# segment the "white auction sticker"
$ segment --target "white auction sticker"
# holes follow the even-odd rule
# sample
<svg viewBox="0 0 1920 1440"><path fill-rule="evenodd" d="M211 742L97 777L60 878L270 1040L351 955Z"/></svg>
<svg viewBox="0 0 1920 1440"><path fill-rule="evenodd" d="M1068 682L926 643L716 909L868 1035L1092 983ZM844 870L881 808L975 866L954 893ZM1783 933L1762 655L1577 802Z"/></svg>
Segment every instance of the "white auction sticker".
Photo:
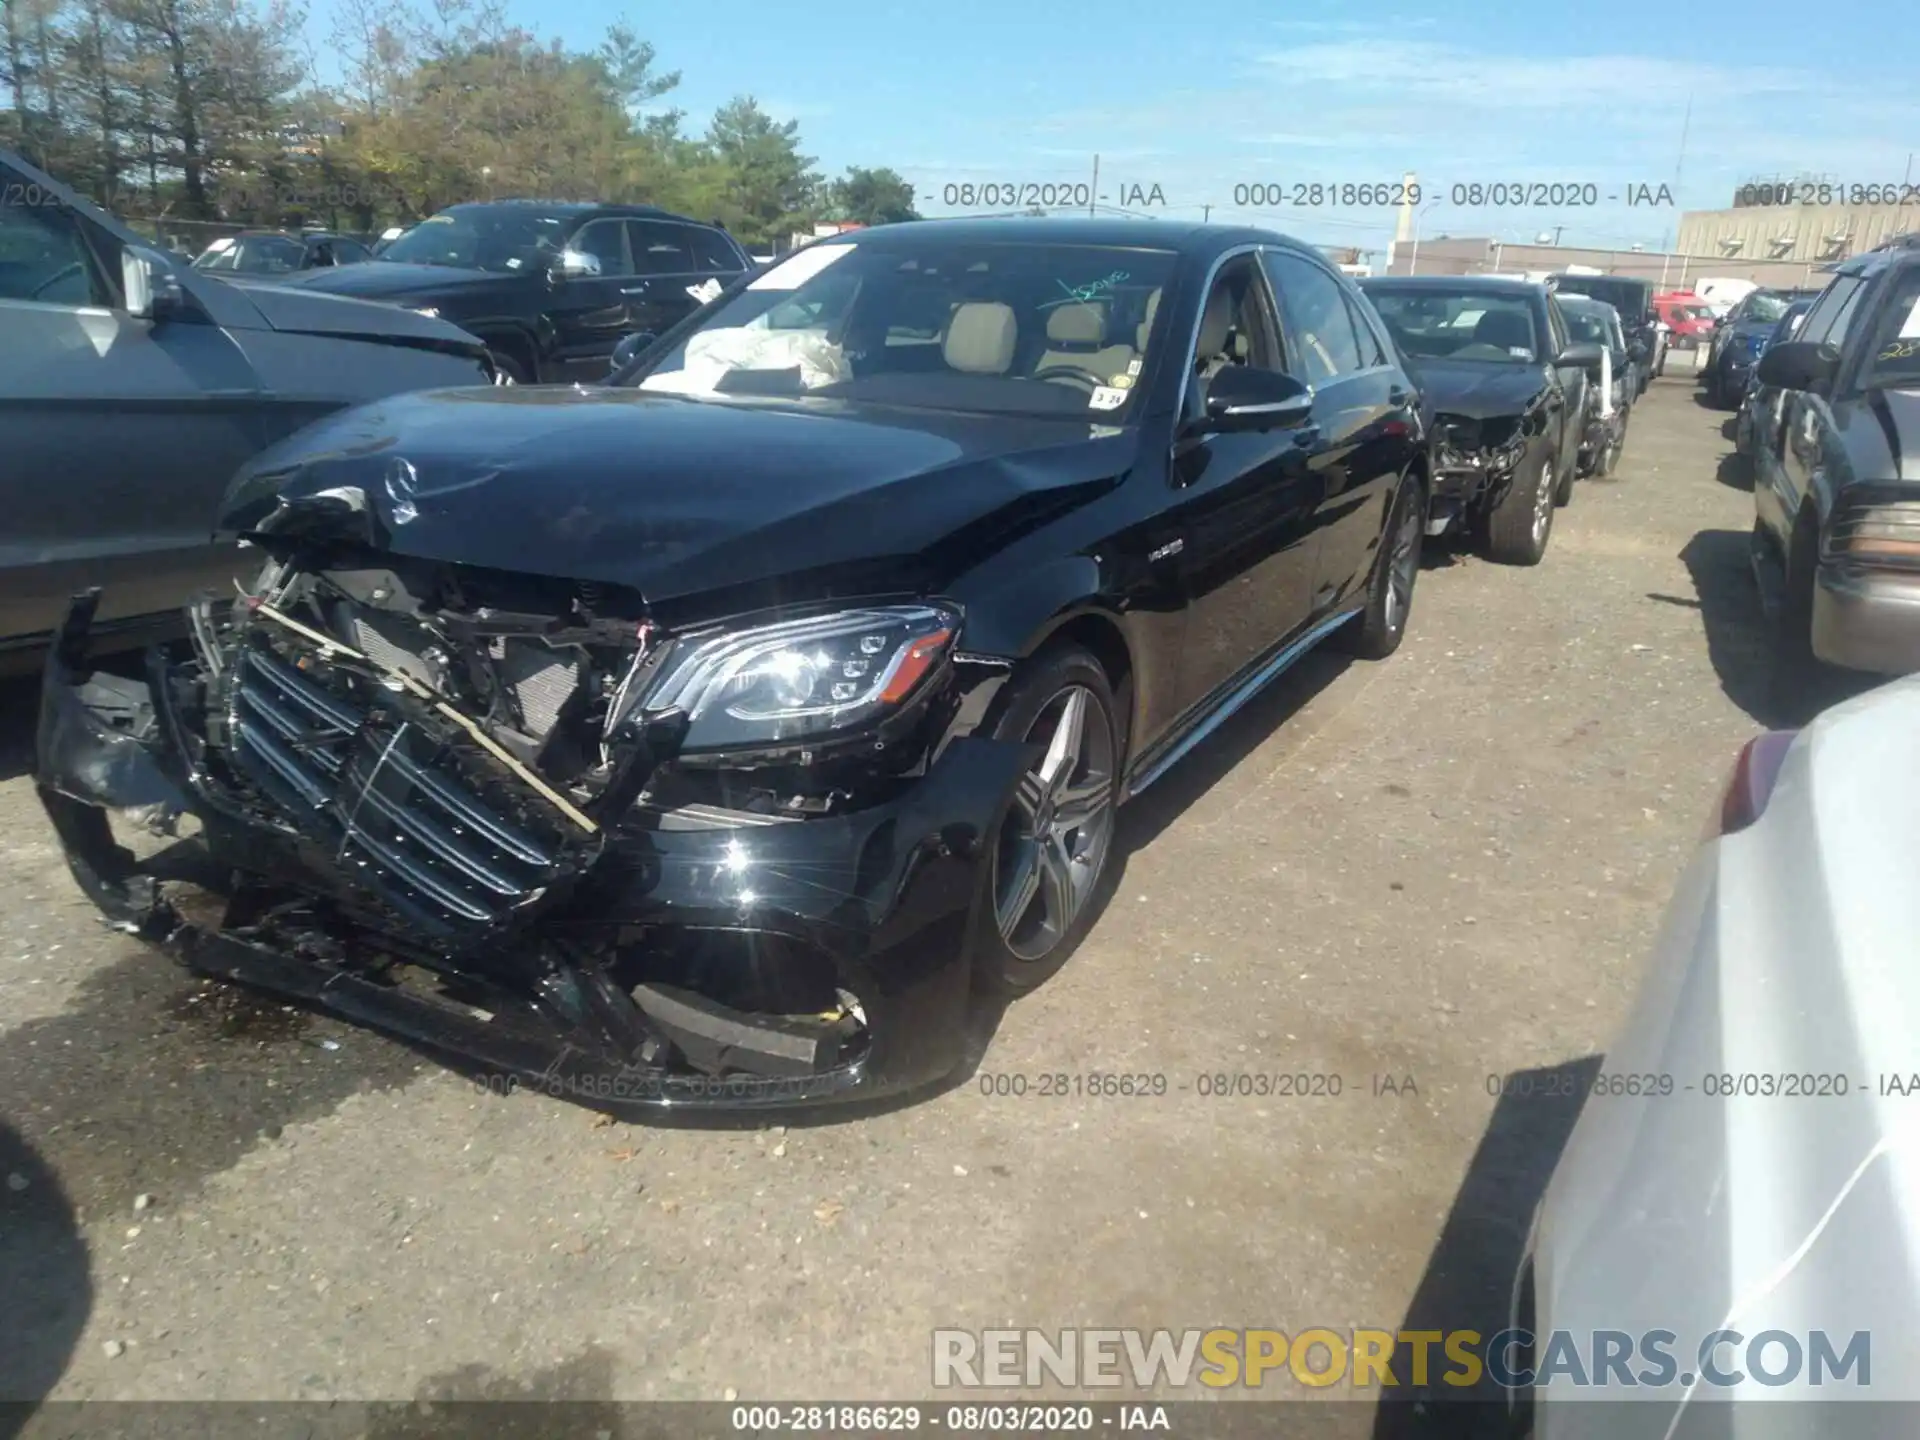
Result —
<svg viewBox="0 0 1920 1440"><path fill-rule="evenodd" d="M849 244L816 245L796 253L789 259L774 266L764 274L751 281L748 288L754 290L793 290L853 252L856 246Z"/></svg>
<svg viewBox="0 0 1920 1440"><path fill-rule="evenodd" d="M1119 408L1128 400L1128 390L1105 386L1094 388L1089 401L1090 408L1097 410L1111 410Z"/></svg>
<svg viewBox="0 0 1920 1440"><path fill-rule="evenodd" d="M1920 338L1920 298L1916 300L1902 324L1897 338L1904 339Z"/></svg>

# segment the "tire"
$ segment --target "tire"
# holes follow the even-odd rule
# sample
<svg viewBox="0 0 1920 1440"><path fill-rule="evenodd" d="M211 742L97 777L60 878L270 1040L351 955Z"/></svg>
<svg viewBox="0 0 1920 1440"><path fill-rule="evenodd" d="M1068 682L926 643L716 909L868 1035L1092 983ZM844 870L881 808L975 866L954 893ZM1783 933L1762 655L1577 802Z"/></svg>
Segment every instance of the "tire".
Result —
<svg viewBox="0 0 1920 1440"><path fill-rule="evenodd" d="M1736 422L1734 441L1735 453L1742 456L1749 456L1751 444L1751 428L1750 413L1743 404Z"/></svg>
<svg viewBox="0 0 1920 1440"><path fill-rule="evenodd" d="M1353 623L1341 629L1335 639L1340 648L1359 658L1378 661L1392 654L1400 646L1411 611L1425 531L1425 490L1416 476L1409 474L1400 481L1383 532L1373 575L1369 581L1367 605Z"/></svg>
<svg viewBox="0 0 1920 1440"><path fill-rule="evenodd" d="M1030 991L1055 974L1072 954L1101 907L1113 848L1116 797L1124 746L1111 685L1097 659L1076 645L1047 648L1016 672L992 730L996 738L1047 742L990 847L989 908L973 960L977 988L1008 1000ZM1078 708L1077 728L1067 712Z"/></svg>
<svg viewBox="0 0 1920 1440"><path fill-rule="evenodd" d="M496 385L526 385L535 383L533 372L526 359L515 349L489 346L489 355L496 371Z"/></svg>
<svg viewBox="0 0 1920 1440"><path fill-rule="evenodd" d="M1575 481L1579 471L1578 451L1576 446L1574 457L1568 461L1555 484L1553 492L1553 503L1557 508L1569 505L1573 497Z"/></svg>
<svg viewBox="0 0 1920 1440"><path fill-rule="evenodd" d="M1526 566L1537 565L1545 554L1552 526L1554 478L1552 460L1526 463L1526 468L1518 472L1498 502L1487 511L1485 522L1486 557L1498 563Z"/></svg>

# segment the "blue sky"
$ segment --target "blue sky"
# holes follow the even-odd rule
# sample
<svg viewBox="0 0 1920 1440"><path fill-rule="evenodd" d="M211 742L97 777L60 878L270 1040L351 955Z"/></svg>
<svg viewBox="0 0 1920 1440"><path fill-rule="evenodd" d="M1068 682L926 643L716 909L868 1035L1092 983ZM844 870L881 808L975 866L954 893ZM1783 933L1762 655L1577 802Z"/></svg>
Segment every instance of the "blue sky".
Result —
<svg viewBox="0 0 1920 1440"><path fill-rule="evenodd" d="M1414 170L1429 200L1420 231L1524 239L1563 225L1565 243L1659 245L1683 209L1723 208L1742 179L1815 170L1855 182L1901 182L1920 149L1920 44L1890 4L1828 0L1812 8L1771 0L1632 0L1527 6L1455 0L1364 9L1325 2L1204 6L1172 0L1102 0L1092 6L989 0L940 5L892 0L736 0L724 7L576 0L562 7L509 0L515 22L583 47L624 16L684 78L672 100L697 123L734 94L752 93L774 114L799 120L805 148L830 175L852 164L893 166L917 186L923 214L944 214L947 185L1088 181L1097 151L1107 200L1118 205L1123 187L1160 185L1167 217L1247 219L1323 243L1383 248L1394 226L1392 209L1236 208L1235 187L1264 182L1390 182ZM1451 203L1455 183L1517 181L1596 183L1603 201L1597 208L1471 210ZM1675 209L1632 208L1605 200L1638 183L1675 185ZM330 0L313 0L312 27L323 34ZM1683 162L1680 141L1689 95L1693 102Z"/></svg>

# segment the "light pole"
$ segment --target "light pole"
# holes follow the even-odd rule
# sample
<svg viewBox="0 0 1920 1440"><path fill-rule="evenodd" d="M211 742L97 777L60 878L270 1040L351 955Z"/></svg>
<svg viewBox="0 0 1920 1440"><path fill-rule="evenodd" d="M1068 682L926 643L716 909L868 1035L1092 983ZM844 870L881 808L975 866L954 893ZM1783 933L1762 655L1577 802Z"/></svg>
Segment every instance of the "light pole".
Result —
<svg viewBox="0 0 1920 1440"><path fill-rule="evenodd" d="M1415 212L1413 224L1412 247L1409 262L1409 276L1416 274L1422 222L1425 213L1440 201L1437 195L1423 203Z"/></svg>

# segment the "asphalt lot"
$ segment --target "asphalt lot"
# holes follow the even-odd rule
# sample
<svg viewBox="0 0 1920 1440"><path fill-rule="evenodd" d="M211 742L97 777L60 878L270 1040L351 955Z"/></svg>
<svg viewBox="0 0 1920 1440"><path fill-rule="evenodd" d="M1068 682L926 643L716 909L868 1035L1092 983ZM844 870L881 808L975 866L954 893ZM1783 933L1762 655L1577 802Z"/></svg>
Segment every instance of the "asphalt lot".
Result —
<svg viewBox="0 0 1920 1440"><path fill-rule="evenodd" d="M1530 1209L1574 1114L1557 1100L1494 1100L1489 1076L1592 1063L1619 1018L1669 892L1739 744L1756 730L1765 687L1758 614L1744 559L1752 505L1729 464L1731 417L1696 404L1690 376L1669 374L1637 411L1617 478L1581 484L1538 570L1436 557L1421 578L1408 643L1382 665L1314 656L1123 816L1124 872L1092 936L1056 981L1000 1015L982 1015L979 1068L937 1097L854 1121L805 1128L697 1130L620 1126L542 1096L497 1096L377 1037L201 982L99 923L70 883L24 775L33 697L17 684L0 697L0 1398L899 1398L929 1396L934 1327L1458 1327L1496 1323ZM1202 1075L1339 1075L1339 1097L1204 1096ZM1126 1098L1038 1095L1041 1075L1165 1076L1166 1094ZM997 1077L1026 1077L1025 1097L985 1095Z"/></svg>

